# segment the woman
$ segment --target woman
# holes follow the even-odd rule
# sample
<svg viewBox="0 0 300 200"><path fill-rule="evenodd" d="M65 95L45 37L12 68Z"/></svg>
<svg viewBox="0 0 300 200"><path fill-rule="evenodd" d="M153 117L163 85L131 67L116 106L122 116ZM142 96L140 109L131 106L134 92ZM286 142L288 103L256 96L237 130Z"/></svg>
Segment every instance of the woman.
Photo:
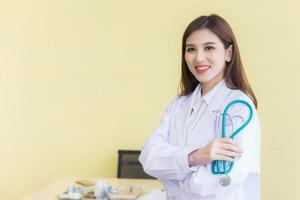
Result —
<svg viewBox="0 0 300 200"><path fill-rule="evenodd" d="M140 160L146 172L160 180L164 186L167 193L168 199L187 200L254 200L260 199L259 186L260 160L259 156L260 148L260 130L258 118L255 108L257 108L257 100L248 82L244 71L235 37L228 23L218 15L200 16L188 25L183 36L182 47L182 62L181 93L174 98L167 108L159 125L144 146L140 156ZM239 133L233 139L221 137L221 129L220 114L229 103L235 99L245 100L253 109L253 115L249 124ZM227 133L231 133L243 125L250 115L247 106L239 104L234 106L228 111L231 121L226 126ZM222 174L212 174L212 162L216 160L234 162L234 166L228 175L230 179L226 184L222 184Z"/></svg>

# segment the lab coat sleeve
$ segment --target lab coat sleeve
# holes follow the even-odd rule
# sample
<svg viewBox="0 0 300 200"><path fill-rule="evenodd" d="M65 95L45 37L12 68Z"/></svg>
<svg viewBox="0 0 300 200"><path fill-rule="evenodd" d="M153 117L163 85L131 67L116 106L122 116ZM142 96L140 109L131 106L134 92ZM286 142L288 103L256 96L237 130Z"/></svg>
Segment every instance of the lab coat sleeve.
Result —
<svg viewBox="0 0 300 200"><path fill-rule="evenodd" d="M161 180L180 180L184 179L187 175L193 171L195 171L197 167L189 167L188 162L188 154L197 148L179 146L175 146L169 143L169 134L171 117L175 110L177 101L179 97L174 98L167 108L160 123L146 143L143 146L139 160L143 167L145 172L154 177Z"/></svg>
<svg viewBox="0 0 300 200"><path fill-rule="evenodd" d="M226 187L221 186L219 182L222 175L216 175L212 173L211 167L211 163L205 165L201 165L198 170L188 175L182 182L182 187L186 192L195 193L202 196L206 196L213 195L220 196L224 195L224 192L228 193L231 189L232 193L233 193L238 191L247 178L254 180L253 191L257 191L259 194L259 184L260 162L259 154L260 152L260 127L257 114L253 104L251 104L253 108L253 117L250 123L240 133L235 136L234 140L238 142L239 146L243 151L243 155L239 158L235 158L235 160L233 168L229 174L231 178L231 184ZM244 120L248 120L249 112L245 105L237 105L236 108L231 111L231 115L236 116L242 116L240 117L236 117L233 119L234 131L243 124Z"/></svg>

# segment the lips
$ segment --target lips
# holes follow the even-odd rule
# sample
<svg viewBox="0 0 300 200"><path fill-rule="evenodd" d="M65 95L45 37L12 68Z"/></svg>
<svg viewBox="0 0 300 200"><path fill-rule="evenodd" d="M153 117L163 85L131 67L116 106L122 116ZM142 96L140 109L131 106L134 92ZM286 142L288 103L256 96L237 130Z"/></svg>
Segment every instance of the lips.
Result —
<svg viewBox="0 0 300 200"><path fill-rule="evenodd" d="M195 68L197 73L200 74L206 73L209 69L211 67L208 65L196 65Z"/></svg>

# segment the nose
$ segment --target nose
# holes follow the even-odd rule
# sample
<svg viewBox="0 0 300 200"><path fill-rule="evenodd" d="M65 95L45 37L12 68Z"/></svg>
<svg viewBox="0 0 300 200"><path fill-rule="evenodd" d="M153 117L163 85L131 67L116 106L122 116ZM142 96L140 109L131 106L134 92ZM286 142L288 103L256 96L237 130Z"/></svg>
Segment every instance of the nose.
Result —
<svg viewBox="0 0 300 200"><path fill-rule="evenodd" d="M200 63L206 60L206 57L204 52L200 51L198 51L196 55L195 60L196 63Z"/></svg>

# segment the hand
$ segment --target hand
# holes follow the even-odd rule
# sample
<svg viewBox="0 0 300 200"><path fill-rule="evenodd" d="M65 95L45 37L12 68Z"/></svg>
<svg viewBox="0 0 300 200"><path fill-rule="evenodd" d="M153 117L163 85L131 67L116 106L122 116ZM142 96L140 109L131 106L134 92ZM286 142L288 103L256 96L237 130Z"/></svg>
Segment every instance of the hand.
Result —
<svg viewBox="0 0 300 200"><path fill-rule="evenodd" d="M195 150L188 155L189 164L190 166L194 165L205 164L209 163L215 160L218 160L233 161L233 158L241 156L242 152L242 150L240 149L235 141L229 138L219 138L215 139L203 148Z"/></svg>

